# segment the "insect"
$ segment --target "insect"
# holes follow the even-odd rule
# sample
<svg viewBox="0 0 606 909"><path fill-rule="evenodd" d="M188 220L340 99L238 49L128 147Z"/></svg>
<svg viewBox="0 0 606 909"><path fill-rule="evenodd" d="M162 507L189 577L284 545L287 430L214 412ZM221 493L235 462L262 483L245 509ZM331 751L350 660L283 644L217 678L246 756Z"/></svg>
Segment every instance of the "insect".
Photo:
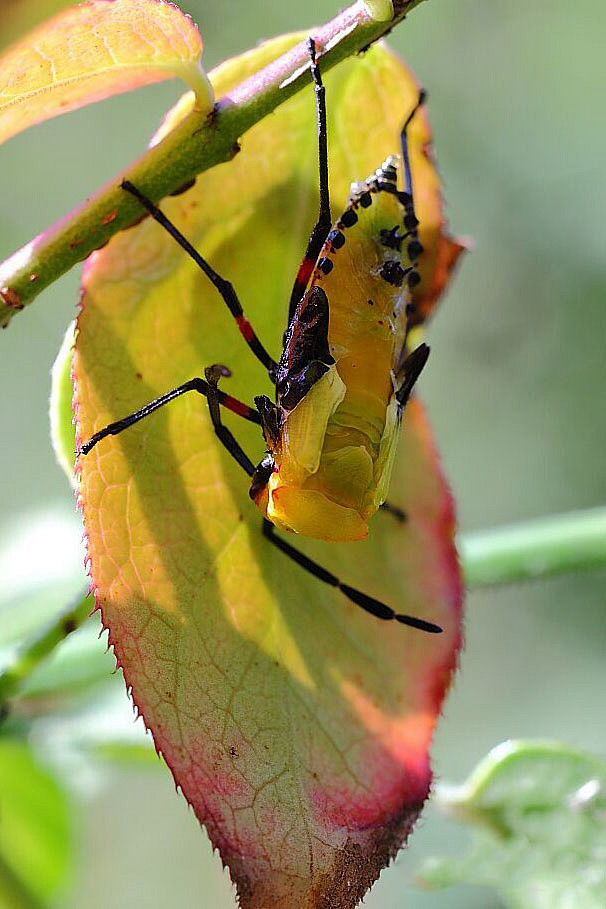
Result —
<svg viewBox="0 0 606 909"><path fill-rule="evenodd" d="M221 295L248 347L265 368L275 388L275 402L263 395L255 397L255 407L226 394L218 385L231 371L220 363L205 368L205 378L196 377L171 390L134 413L105 427L81 446L80 453L86 456L103 438L120 433L184 393L195 391L205 396L216 436L250 478L250 496L263 515L262 529L266 540L320 581L339 589L346 597L379 619L392 620L433 634L443 630L434 623L396 612L392 607L348 585L286 541L277 531L291 532L328 541L354 541L367 536L369 519L382 507L401 521L405 513L385 502L404 408L429 355L426 344L411 348L411 329L418 321L410 292L421 282L417 266L423 248L418 238L407 136L408 126L425 98L422 91L402 130L402 156L405 190L398 189L398 158L391 156L365 181L353 185L344 213L333 223L329 198L326 99L314 39L308 41L318 123L319 215L293 285L280 361L273 360L248 321L232 284L219 275L153 202L127 180L121 184L195 261ZM222 421L222 407L262 428L267 453L256 467Z"/></svg>

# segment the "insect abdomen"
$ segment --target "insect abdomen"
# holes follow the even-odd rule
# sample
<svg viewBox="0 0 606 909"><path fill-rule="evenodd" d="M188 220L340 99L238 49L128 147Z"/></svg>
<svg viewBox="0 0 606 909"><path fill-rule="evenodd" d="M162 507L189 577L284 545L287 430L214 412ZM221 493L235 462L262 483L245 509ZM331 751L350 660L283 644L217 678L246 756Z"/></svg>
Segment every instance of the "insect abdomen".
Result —
<svg viewBox="0 0 606 909"><path fill-rule="evenodd" d="M268 483L267 516L280 527L327 540L361 540L368 533L367 520L379 507L387 493L399 422L395 372L406 334L407 268L400 252L403 209L396 192L375 192L362 192L333 228L319 258L309 292L297 311L304 319L311 300L327 300L328 311L326 371L290 412L288 406L275 456L276 470ZM286 346L283 362L290 364L297 339L294 329L290 344Z"/></svg>

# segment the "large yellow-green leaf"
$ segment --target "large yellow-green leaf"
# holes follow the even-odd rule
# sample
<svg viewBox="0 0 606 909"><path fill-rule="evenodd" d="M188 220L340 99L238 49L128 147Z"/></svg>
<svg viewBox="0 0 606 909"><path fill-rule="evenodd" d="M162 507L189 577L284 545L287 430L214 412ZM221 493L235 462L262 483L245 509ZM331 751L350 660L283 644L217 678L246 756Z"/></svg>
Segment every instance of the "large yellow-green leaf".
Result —
<svg viewBox="0 0 606 909"><path fill-rule="evenodd" d="M260 536L261 517L249 499L247 478L215 440L203 398L187 396L120 436L107 439L79 462L80 490L97 601L133 697L179 785L229 867L243 907L353 907L407 837L431 785L428 747L460 643L460 581L453 541L453 509L420 404L408 407L391 496L410 516L403 526L388 515L377 515L368 541L343 545L297 540L302 548L348 581L406 611L442 624L445 633L435 637L372 618L289 562ZM206 278L157 225L149 219L117 237L92 258L86 270L74 361L78 434L81 439L218 361L230 365L234 375L223 386L246 400L272 389ZM202 175L193 189L164 203L165 210L219 270L233 281L263 341L278 355L291 283L317 211L317 157L313 92L294 98L246 135L237 158ZM351 180L363 178L398 148L399 130L418 93L414 80L390 50L378 45L363 57L343 63L327 76L332 199L335 215L344 207ZM429 135L425 114L417 116L410 133L422 237L432 258L440 241L442 222L437 175L425 153ZM287 36L222 65L212 77L218 95L283 50L295 39ZM258 429L230 415L225 418L254 461L264 449ZM186 100L165 126L186 110Z"/></svg>
<svg viewBox="0 0 606 909"><path fill-rule="evenodd" d="M181 77L197 92L199 103L211 106L207 81L200 64L203 43L193 21L174 5L163 0L87 0L57 14L7 49L0 58L0 143L34 124L112 95L175 76Z"/></svg>

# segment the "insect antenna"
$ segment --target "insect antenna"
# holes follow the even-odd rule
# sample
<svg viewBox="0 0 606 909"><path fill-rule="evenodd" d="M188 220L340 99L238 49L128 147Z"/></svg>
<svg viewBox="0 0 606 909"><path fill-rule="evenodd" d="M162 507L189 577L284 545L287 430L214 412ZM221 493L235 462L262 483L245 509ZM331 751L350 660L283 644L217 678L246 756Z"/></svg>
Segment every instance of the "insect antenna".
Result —
<svg viewBox="0 0 606 909"><path fill-rule="evenodd" d="M304 257L301 263L292 289L289 307L288 323L290 323L309 282L318 256L325 242L332 224L330 207L327 140L327 122L325 88L323 84L319 65L317 60L315 40L311 36L308 40L308 47L311 61L310 68L315 88L318 140L319 186L320 208L317 222L312 231Z"/></svg>

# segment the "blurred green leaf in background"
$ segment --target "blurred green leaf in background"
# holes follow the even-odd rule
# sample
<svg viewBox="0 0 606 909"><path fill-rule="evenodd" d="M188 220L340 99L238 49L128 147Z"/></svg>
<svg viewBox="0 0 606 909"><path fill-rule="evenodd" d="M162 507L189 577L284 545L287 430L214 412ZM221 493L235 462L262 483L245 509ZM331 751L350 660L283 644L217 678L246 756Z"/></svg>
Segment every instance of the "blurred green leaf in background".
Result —
<svg viewBox="0 0 606 909"><path fill-rule="evenodd" d="M6 909L35 909L42 906L65 885L72 862L72 828L70 806L64 793L54 778L34 757L27 745L18 741L0 740L0 905Z"/></svg>
<svg viewBox="0 0 606 909"><path fill-rule="evenodd" d="M465 858L427 861L420 878L430 886L444 888L462 882L495 886L512 909L601 909L606 903L606 762L558 743L510 742L494 749L461 787L439 787L436 800L441 809L476 829L474 850Z"/></svg>

